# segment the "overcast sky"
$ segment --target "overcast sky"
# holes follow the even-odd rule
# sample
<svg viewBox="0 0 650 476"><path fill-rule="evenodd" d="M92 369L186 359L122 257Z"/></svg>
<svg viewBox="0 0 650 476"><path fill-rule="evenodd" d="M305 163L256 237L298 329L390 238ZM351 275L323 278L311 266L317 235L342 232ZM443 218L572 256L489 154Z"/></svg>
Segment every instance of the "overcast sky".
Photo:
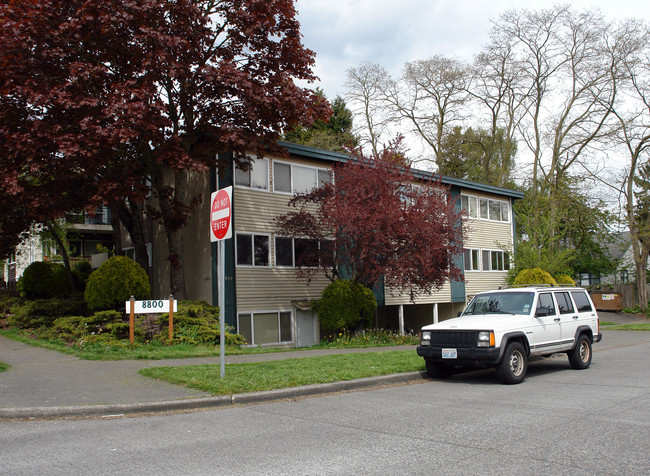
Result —
<svg viewBox="0 0 650 476"><path fill-rule="evenodd" d="M344 94L345 73L348 68L357 66L364 60L380 64L396 77L406 62L438 55L460 58L469 62L487 41L491 22L506 10L523 7L533 10L549 7L559 2L539 0L529 0L525 2L513 0L297 0L298 17L305 46L316 52L316 73L321 80L318 84L330 99ZM571 4L575 10L592 7L599 8L607 19L638 18L650 21L650 0L573 0Z"/></svg>

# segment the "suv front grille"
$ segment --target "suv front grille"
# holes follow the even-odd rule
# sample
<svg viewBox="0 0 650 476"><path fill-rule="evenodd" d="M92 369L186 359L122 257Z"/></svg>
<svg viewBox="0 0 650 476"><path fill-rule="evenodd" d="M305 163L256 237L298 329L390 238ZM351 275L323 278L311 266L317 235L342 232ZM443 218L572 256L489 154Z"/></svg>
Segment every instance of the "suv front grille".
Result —
<svg viewBox="0 0 650 476"><path fill-rule="evenodd" d="M459 348L469 348L476 347L478 331L432 331L431 336L431 346L435 346Z"/></svg>

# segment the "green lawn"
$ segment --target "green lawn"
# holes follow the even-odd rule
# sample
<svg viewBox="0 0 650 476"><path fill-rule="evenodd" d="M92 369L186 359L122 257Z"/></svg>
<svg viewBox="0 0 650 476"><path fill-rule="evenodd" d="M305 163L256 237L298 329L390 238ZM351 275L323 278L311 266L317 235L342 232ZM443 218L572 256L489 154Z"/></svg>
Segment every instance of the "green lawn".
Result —
<svg viewBox="0 0 650 476"><path fill-rule="evenodd" d="M613 325L607 329L609 330L622 330L645 331L650 331L650 323L639 323L637 324L633 324ZM601 322L601 327L603 324Z"/></svg>
<svg viewBox="0 0 650 476"><path fill-rule="evenodd" d="M11 365L5 364L7 363L0 362L0 372L3 372L8 370L10 366Z"/></svg>
<svg viewBox="0 0 650 476"><path fill-rule="evenodd" d="M139 370L142 375L204 391L214 395L223 395L270 390L306 385L356 379L368 377L424 370L424 360L413 351L388 351L333 355L244 364L227 364L224 379L220 378L220 365L209 365L150 368Z"/></svg>

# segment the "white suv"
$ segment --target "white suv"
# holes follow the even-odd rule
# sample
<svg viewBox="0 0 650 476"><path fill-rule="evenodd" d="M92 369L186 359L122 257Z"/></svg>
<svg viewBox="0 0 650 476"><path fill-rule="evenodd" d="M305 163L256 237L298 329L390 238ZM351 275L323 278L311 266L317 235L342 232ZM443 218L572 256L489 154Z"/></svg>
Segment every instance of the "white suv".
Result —
<svg viewBox="0 0 650 476"><path fill-rule="evenodd" d="M584 369L590 366L592 355L592 342L600 342L599 320L591 299L584 289L576 287L524 287L477 293L459 317L423 327L417 353L424 358L428 375L435 378L447 378L459 367L467 368L496 367L498 379L507 384L520 383L525 377L529 358L563 352L568 354L570 365L575 369Z"/></svg>

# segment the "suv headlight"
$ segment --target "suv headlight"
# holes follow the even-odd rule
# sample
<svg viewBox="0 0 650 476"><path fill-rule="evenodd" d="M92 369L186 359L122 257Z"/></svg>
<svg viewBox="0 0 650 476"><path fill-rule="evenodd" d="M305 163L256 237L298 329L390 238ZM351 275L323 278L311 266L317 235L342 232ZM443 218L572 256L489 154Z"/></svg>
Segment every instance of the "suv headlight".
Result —
<svg viewBox="0 0 650 476"><path fill-rule="evenodd" d="M422 331L421 336L421 340L420 345L425 346L430 346L431 342L431 331Z"/></svg>
<svg viewBox="0 0 650 476"><path fill-rule="evenodd" d="M477 347L494 347L495 341L494 332L490 331L480 331L478 334Z"/></svg>

